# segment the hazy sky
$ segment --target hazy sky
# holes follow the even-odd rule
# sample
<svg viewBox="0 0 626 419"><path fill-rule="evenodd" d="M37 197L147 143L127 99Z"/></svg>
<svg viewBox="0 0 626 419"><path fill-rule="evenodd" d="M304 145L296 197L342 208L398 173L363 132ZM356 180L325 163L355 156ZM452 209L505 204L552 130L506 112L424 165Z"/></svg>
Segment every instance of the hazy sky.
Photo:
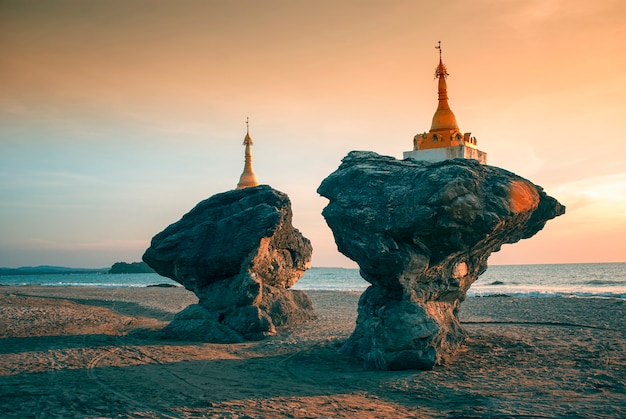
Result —
<svg viewBox="0 0 626 419"><path fill-rule="evenodd" d="M428 130L437 104L437 83L433 76L438 60L436 42L442 40L444 62L447 66L450 103L462 131L473 133L491 165L503 167L531 180L567 206L567 214L552 221L536 237L505 247L489 259L494 264L626 261L626 74L626 2L619 0L338 1L334 0L166 1L89 0L32 2L1 0L0 11L0 266L53 264L80 267L106 267L117 261L139 261L153 236L205 198L234 188L243 169L245 121L249 116L255 169L258 180L290 195L296 227L314 243L313 266L356 266L337 251L331 233L320 214L327 201L315 192L320 183L350 150L369 150L399 158L412 147L412 136Z"/></svg>

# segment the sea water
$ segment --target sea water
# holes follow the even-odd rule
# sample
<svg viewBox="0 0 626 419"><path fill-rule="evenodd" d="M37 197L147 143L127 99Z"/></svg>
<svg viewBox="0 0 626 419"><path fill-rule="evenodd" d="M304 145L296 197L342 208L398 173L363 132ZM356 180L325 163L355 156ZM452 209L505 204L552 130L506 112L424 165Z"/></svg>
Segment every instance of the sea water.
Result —
<svg viewBox="0 0 626 419"><path fill-rule="evenodd" d="M626 263L587 263L581 264L507 265L490 266L487 270L469 289L468 296L490 296L505 295L519 297L589 297L626 299ZM179 286L177 282L156 274L116 274L94 273L75 273L73 274L16 275L0 276L0 284L5 285L76 286L117 287L143 287L155 285L168 285ZM335 268L312 268L294 285L293 289L302 290L352 291L363 292L369 285L359 274L359 269Z"/></svg>
<svg viewBox="0 0 626 419"><path fill-rule="evenodd" d="M626 263L590 263L588 264L552 264L530 265L500 265L490 266L469 289L468 296L489 296L504 295L520 297L598 297L626 299ZM314 268L306 272L293 289L309 290L363 291L370 285L360 277L358 269Z"/></svg>

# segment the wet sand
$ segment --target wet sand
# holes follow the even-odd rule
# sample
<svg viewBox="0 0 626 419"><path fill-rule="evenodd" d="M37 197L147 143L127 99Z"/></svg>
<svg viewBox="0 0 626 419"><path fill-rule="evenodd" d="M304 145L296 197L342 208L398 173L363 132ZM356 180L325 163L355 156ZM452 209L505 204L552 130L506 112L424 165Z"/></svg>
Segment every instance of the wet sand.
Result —
<svg viewBox="0 0 626 419"><path fill-rule="evenodd" d="M610 299L516 298L503 297L471 298L462 304L461 317L469 337L461 350L431 371L366 371L360 361L339 353L338 349L353 330L359 293L344 292L309 292L319 319L281 331L265 341L236 344L205 344L161 340L156 336L178 311L198 300L193 294L180 288L1 287L0 292L0 418L337 418L576 417L626 417L626 301Z"/></svg>

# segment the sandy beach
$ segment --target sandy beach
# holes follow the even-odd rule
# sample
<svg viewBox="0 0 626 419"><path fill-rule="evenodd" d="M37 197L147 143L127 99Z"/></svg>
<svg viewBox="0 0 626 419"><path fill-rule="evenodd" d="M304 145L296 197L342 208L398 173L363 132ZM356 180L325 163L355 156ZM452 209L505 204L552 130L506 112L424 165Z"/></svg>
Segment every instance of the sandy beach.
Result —
<svg viewBox="0 0 626 419"><path fill-rule="evenodd" d="M365 370L360 361L339 353L338 349L354 328L359 293L342 292L309 292L319 319L293 328L280 330L276 336L263 341L240 344L206 344L160 340L157 333L179 310L197 301L193 294L181 288L7 287L0 288L0 417L31 418L436 418L475 417L626 417L626 301L610 299L516 298L503 297L471 298L463 303L461 317L469 337L460 351L432 371L410 371L390 372Z"/></svg>

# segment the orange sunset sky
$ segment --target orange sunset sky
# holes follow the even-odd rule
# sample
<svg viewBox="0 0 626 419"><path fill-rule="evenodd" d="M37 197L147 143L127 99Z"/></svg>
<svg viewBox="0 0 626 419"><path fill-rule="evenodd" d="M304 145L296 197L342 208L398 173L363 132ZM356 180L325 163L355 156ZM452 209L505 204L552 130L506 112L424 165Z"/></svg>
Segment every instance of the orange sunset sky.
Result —
<svg viewBox="0 0 626 419"><path fill-rule="evenodd" d="M428 130L437 104L437 85L433 73L438 62L437 41L441 40L448 77L450 103L462 131L473 133L491 165L503 167L531 180L568 207L565 215L549 222L536 237L505 247L489 259L491 264L603 262L626 261L626 101L626 4L623 0L293 1L263 0L198 1L90 0L40 2L1 0L0 11L0 267L47 264L80 267L106 267L117 261L139 261L152 236L179 218L203 198L234 188L242 171L246 117L250 118L255 171L260 182L287 193L292 201L294 224L314 244L313 266L356 266L338 252L321 212L327 201L315 192L320 183L350 150L369 150L399 158L411 148L414 135Z"/></svg>

